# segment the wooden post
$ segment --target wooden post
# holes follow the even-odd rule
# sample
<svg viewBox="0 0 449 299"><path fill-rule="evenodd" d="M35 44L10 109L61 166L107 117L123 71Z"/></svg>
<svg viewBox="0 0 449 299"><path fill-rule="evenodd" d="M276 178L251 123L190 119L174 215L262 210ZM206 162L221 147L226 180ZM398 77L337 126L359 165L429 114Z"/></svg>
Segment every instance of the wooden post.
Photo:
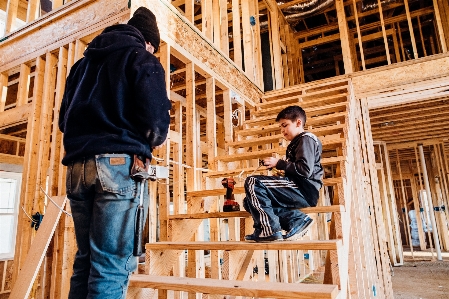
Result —
<svg viewBox="0 0 449 299"><path fill-rule="evenodd" d="M216 48L219 49L221 48L221 37L220 30L221 32L221 27L220 20L221 22L220 13L220 0L212 0L212 8L213 14L212 18L213 28L213 42Z"/></svg>
<svg viewBox="0 0 449 299"><path fill-rule="evenodd" d="M193 0L185 0L185 16L193 25L194 21L194 16L195 12L194 5L195 1ZM204 13L203 14L204 16ZM204 24L203 25L204 27Z"/></svg>
<svg viewBox="0 0 449 299"><path fill-rule="evenodd" d="M4 35L8 35L9 33L15 29L16 28L14 28L17 16L19 0L10 0L8 1L7 2L6 16L5 25L5 30Z"/></svg>
<svg viewBox="0 0 449 299"><path fill-rule="evenodd" d="M418 154L417 147L414 147L415 159L417 164L418 174L419 186L420 190L424 190L422 179L421 172L420 162ZM433 243L431 239L432 239L430 231L427 229L427 232L429 243L431 249L432 261L434 258L434 252L432 243ZM424 208L424 214L423 212L426 222L426 227L428 227L430 220L428 217L428 213L423 199L422 204Z"/></svg>
<svg viewBox="0 0 449 299"><path fill-rule="evenodd" d="M359 46L363 70L367 70L366 69L364 54L362 39L361 32L359 24L358 16L358 12L356 2L356 0L353 0L353 4L354 16L356 23L357 33Z"/></svg>
<svg viewBox="0 0 449 299"><path fill-rule="evenodd" d="M407 19L409 27L409 30L411 38L414 55L414 59L416 59L418 58L418 54L416 44L415 38L413 30L413 25L411 19L408 2L408 0L404 0L404 4L406 11Z"/></svg>
<svg viewBox="0 0 449 299"><path fill-rule="evenodd" d="M422 144L418 144L419 152L420 156L424 182L426 191L426 194L429 206L430 212L430 216L432 225L432 229L435 247L437 254L437 259L441 261L442 259L441 251L436 224L433 206L432 198L427 172L425 159L424 157L423 146Z"/></svg>
<svg viewBox="0 0 449 299"><path fill-rule="evenodd" d="M391 64L391 60L390 55L388 42L386 33L385 29L385 25L383 16L381 0L377 0L380 18L381 25L384 42L386 53L388 64L389 65Z"/></svg>
<svg viewBox="0 0 449 299"><path fill-rule="evenodd" d="M21 64L20 67L20 74L18 87L17 98L17 102L16 106L19 107L28 103L28 97L30 81L30 67L26 64Z"/></svg>
<svg viewBox="0 0 449 299"><path fill-rule="evenodd" d="M203 0L201 1L202 13L202 31L205 36L212 41L213 41L213 33L212 12L212 1L208 0ZM193 0L189 0L187 1L192 1L193 3Z"/></svg>
<svg viewBox="0 0 449 299"><path fill-rule="evenodd" d="M349 39L353 39L349 35L345 12L344 9L343 0L336 0L335 2L337 14L339 28L341 43L343 59L345 71L345 74L349 74L354 72Z"/></svg>
<svg viewBox="0 0 449 299"><path fill-rule="evenodd" d="M8 75L3 73L0 73L0 112L3 112L5 108L6 99L8 87Z"/></svg>
<svg viewBox="0 0 449 299"><path fill-rule="evenodd" d="M424 56L424 57L427 56L426 46L423 35L422 30L420 18L420 16L417 17L418 23L418 27L420 35L421 42L423 50Z"/></svg>
<svg viewBox="0 0 449 299"><path fill-rule="evenodd" d="M229 56L229 46L228 21L227 4L227 0L220 0L219 4L220 6L220 48L226 56Z"/></svg>
<svg viewBox="0 0 449 299"><path fill-rule="evenodd" d="M242 68L242 52L241 43L240 22L240 9L239 0L232 0L232 13L233 19L232 17L233 38L234 60L234 61L239 68Z"/></svg>
<svg viewBox="0 0 449 299"><path fill-rule="evenodd" d="M44 78L45 62L39 55L36 59L35 79L34 82L32 110L28 119L23 172L22 176L21 197L19 205L25 209L26 213L31 214L35 188L37 183L38 159L39 130L41 113L42 97L42 93ZM29 224L29 220L25 214L21 213L19 217L17 229L16 244L15 249L14 268L12 280L13 284L15 283L18 273L23 266L24 261L30 247L32 231Z"/></svg>
<svg viewBox="0 0 449 299"><path fill-rule="evenodd" d="M437 22L437 25L439 38L443 53L445 53L447 52L447 48L446 41L443 28L440 12L437 0L433 0L433 2L435 13L435 18Z"/></svg>
<svg viewBox="0 0 449 299"><path fill-rule="evenodd" d="M250 12L249 1L251 0L241 1L242 17L243 39L244 57L245 73L251 80L255 80L254 66L253 47L251 30L250 19Z"/></svg>
<svg viewBox="0 0 449 299"><path fill-rule="evenodd" d="M274 0L270 0L269 18L269 22L271 30L271 41L272 67L274 74L274 78L273 85L274 89L279 89L283 88L282 62L280 41L279 22L279 14L278 7Z"/></svg>
<svg viewBox="0 0 449 299"><path fill-rule="evenodd" d="M402 199L403 211L405 214L405 218L406 222L405 224L404 231L406 235L408 238L411 252L413 260L414 260L414 256L413 245L411 235L410 227L410 223L408 215L408 208L406 194L402 175L401 162L399 158L399 153L397 149L396 150L396 159L398 171L399 173L401 190L402 194Z"/></svg>
<svg viewBox="0 0 449 299"><path fill-rule="evenodd" d="M38 0L29 0L28 2L27 15L26 22L28 23L33 21L39 17L40 5L40 1ZM54 2L53 5L54 7Z"/></svg>

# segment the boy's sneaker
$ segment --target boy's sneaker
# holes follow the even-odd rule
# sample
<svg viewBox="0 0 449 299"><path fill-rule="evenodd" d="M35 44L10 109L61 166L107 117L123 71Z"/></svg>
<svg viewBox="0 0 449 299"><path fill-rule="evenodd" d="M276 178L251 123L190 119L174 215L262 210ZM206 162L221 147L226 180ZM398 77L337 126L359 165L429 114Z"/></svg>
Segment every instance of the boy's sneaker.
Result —
<svg viewBox="0 0 449 299"><path fill-rule="evenodd" d="M259 242L263 243L264 242L283 241L284 239L282 233L279 231L267 237L260 237L258 234L254 233L250 235L246 235L245 237L245 241L250 242Z"/></svg>
<svg viewBox="0 0 449 299"><path fill-rule="evenodd" d="M307 232L311 225L313 221L313 219L309 217L306 217L301 224L292 228L291 230L287 232L287 234L283 236L284 240L296 240L304 236Z"/></svg>

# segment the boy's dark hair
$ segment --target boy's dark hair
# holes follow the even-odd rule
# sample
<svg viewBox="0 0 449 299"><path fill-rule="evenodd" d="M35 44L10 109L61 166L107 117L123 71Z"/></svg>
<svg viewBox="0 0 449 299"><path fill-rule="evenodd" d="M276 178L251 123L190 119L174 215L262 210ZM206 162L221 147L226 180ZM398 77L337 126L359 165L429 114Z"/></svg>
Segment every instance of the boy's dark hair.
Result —
<svg viewBox="0 0 449 299"><path fill-rule="evenodd" d="M292 122L297 120L299 118L302 122L303 127L305 126L306 120L306 114L304 110L301 107L297 106L289 106L281 111L278 115L276 119L276 123L282 119L287 119L292 121Z"/></svg>

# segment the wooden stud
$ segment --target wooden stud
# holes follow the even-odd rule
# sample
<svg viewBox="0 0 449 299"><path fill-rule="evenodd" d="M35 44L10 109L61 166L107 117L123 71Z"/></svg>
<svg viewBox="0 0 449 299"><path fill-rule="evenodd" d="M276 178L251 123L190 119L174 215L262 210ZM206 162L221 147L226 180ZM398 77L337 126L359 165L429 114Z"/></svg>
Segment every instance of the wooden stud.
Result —
<svg viewBox="0 0 449 299"><path fill-rule="evenodd" d="M9 33L15 29L15 24L17 16L19 1L20 0L8 0L7 3L6 15L5 26L5 30L4 35L8 35Z"/></svg>
<svg viewBox="0 0 449 299"><path fill-rule="evenodd" d="M382 9L382 5L381 0L377 0L379 13L380 16L380 20L382 31L384 42L386 53L388 65L392 64L391 63L390 53L389 48L388 42L385 30L385 24Z"/></svg>
<svg viewBox="0 0 449 299"><path fill-rule="evenodd" d="M212 0L212 8L213 16L212 14L213 34L213 42L215 46L217 49L221 49L221 27L220 20L221 22L220 13L220 0Z"/></svg>
<svg viewBox="0 0 449 299"><path fill-rule="evenodd" d="M444 53L446 53L448 51L446 43L446 40L443 28L438 2L437 0L433 0L433 4L436 22L437 24L438 33L441 46L443 54Z"/></svg>
<svg viewBox="0 0 449 299"><path fill-rule="evenodd" d="M245 73L251 80L255 81L254 65L253 48L251 28L250 21L250 0L241 2L242 18L243 40L244 57Z"/></svg>
<svg viewBox="0 0 449 299"><path fill-rule="evenodd" d="M358 17L358 11L357 7L356 0L353 0L354 19L355 19L356 22L357 36L359 46L360 56L361 54L362 69L365 70L366 70L366 68L364 54L361 32Z"/></svg>
<svg viewBox="0 0 449 299"><path fill-rule="evenodd" d="M220 12L220 48L223 53L227 56L229 56L229 46L228 21L227 4L227 0L219 0Z"/></svg>
<svg viewBox="0 0 449 299"><path fill-rule="evenodd" d="M20 74L18 87L17 98L17 102L16 106L19 107L28 103L28 97L30 81L30 67L26 64L21 64L20 69Z"/></svg>
<svg viewBox="0 0 449 299"><path fill-rule="evenodd" d="M404 231L408 239L412 256L413 261L414 259L414 253L412 239L411 237L410 224L408 212L408 208L405 189L403 180L402 175L401 162L399 158L399 154L397 148L396 151L396 158L397 168L399 173L400 183L402 198L403 213L405 214L405 218L406 222L404 224Z"/></svg>
<svg viewBox="0 0 449 299"><path fill-rule="evenodd" d="M420 20L420 16L417 17L418 23L418 27L420 35L421 42L423 50L424 56L424 57L427 56L426 46L425 43L422 31L421 21Z"/></svg>
<svg viewBox="0 0 449 299"><path fill-rule="evenodd" d="M201 1L202 13L202 31L205 36L212 41L213 39L213 27L212 18L213 14L212 5L212 1L208 0L203 0Z"/></svg>
<svg viewBox="0 0 449 299"><path fill-rule="evenodd" d="M40 1L38 0L29 0L28 2L27 15L26 22L29 23L33 21L39 17L40 15Z"/></svg>
<svg viewBox="0 0 449 299"><path fill-rule="evenodd" d="M233 38L234 60L235 64L240 68L242 68L242 53L241 42L240 21L240 9L239 0L232 0L232 16L233 16L232 20Z"/></svg>
<svg viewBox="0 0 449 299"><path fill-rule="evenodd" d="M351 54L351 50L349 42L350 38L344 9L343 0L336 0L335 3L337 14L342 49L343 61L344 62L345 74L349 74L354 72L352 59Z"/></svg>
<svg viewBox="0 0 449 299"><path fill-rule="evenodd" d="M8 75L3 73L0 73L0 113L4 111L5 107L6 99L8 88Z"/></svg>
<svg viewBox="0 0 449 299"><path fill-rule="evenodd" d="M418 55L415 38L413 30L413 26L411 18L409 9L408 0L404 0L404 5L406 10L406 14L409 27L410 36L411 38L414 56L415 60L416 59L419 57Z"/></svg>
<svg viewBox="0 0 449 299"><path fill-rule="evenodd" d="M185 16L189 22L190 21L193 25L194 21L195 8L194 5L195 1L193 0L185 0Z"/></svg>

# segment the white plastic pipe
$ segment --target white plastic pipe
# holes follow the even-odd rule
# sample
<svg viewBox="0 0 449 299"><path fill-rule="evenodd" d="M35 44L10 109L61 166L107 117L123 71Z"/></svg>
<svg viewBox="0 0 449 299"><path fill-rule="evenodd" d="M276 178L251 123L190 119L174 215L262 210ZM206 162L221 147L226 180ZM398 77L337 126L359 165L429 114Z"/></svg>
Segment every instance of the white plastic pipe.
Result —
<svg viewBox="0 0 449 299"><path fill-rule="evenodd" d="M428 177L426 166L422 144L418 144L419 153L420 153L421 166L423 174L424 183L426 191L426 195L430 210L430 216L431 220L433 237L436 251L437 253L437 259L442 262L442 256L441 251L438 234L437 230L435 217L434 213L435 213L431 195Z"/></svg>

